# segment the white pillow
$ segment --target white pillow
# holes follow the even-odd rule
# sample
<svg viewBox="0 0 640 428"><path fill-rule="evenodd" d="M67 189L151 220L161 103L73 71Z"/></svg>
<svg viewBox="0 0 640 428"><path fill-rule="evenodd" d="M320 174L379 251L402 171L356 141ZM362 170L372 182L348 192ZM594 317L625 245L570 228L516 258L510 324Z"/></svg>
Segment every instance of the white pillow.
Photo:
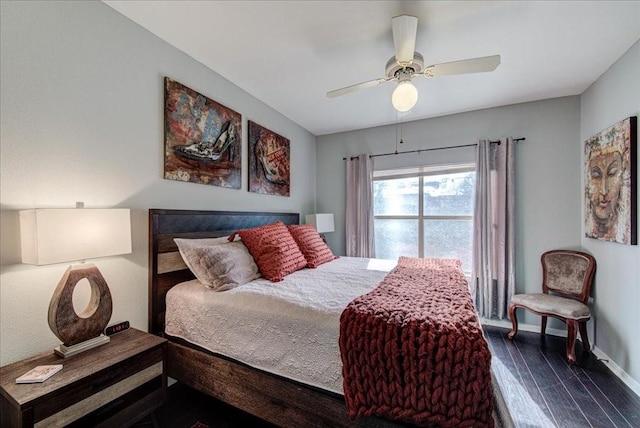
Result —
<svg viewBox="0 0 640 428"><path fill-rule="evenodd" d="M217 291L224 291L249 282L260 277L257 265L244 244L238 241L229 243L226 237L210 239L188 239L176 238L175 241L185 263L201 283Z"/></svg>
<svg viewBox="0 0 640 428"><path fill-rule="evenodd" d="M198 238L194 239L182 238L174 238L174 241L177 245L181 256L184 262L193 273L193 269L190 263L188 258L185 254L185 251L196 247L207 246L211 246L225 244L229 243L228 236L222 236L224 237L208 238ZM237 238L233 240L237 242Z"/></svg>

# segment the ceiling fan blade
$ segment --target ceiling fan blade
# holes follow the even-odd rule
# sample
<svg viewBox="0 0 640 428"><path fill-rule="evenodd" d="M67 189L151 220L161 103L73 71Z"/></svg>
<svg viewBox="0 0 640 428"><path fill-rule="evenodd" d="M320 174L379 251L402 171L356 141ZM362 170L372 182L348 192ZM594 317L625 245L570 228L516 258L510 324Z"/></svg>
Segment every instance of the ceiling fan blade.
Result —
<svg viewBox="0 0 640 428"><path fill-rule="evenodd" d="M404 15L392 17L392 28L396 60L401 64L406 63L410 63L414 57L415 45L418 21L418 18L414 16Z"/></svg>
<svg viewBox="0 0 640 428"><path fill-rule="evenodd" d="M395 78L381 78L369 81L360 83L343 88L327 92L326 96L329 98L333 98L353 92L357 90L368 88L380 85L385 83L391 80L395 80Z"/></svg>
<svg viewBox="0 0 640 428"><path fill-rule="evenodd" d="M460 74L487 72L495 70L500 63L500 55L495 55L491 56L463 60L450 62L432 65L425 67L424 73L425 77L436 77Z"/></svg>

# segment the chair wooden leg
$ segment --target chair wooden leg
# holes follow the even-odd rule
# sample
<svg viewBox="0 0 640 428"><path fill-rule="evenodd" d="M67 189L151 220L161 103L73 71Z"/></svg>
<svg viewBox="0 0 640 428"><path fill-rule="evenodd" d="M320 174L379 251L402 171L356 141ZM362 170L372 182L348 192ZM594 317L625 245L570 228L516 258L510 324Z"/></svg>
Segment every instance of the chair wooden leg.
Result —
<svg viewBox="0 0 640 428"><path fill-rule="evenodd" d="M541 334L543 337L546 333L547 321L548 316L542 316L541 319Z"/></svg>
<svg viewBox="0 0 640 428"><path fill-rule="evenodd" d="M573 365L576 361L575 350L575 344L577 333L578 322L575 320L567 320L567 334L566 351L568 362Z"/></svg>
<svg viewBox="0 0 640 428"><path fill-rule="evenodd" d="M511 320L512 324L512 328L510 332L508 333L508 337L509 339L513 339L517 333L518 327L518 323L515 311L517 309L515 305L511 304L510 304L508 309L509 317Z"/></svg>
<svg viewBox="0 0 640 428"><path fill-rule="evenodd" d="M588 323L584 322L580 322L579 325L580 336L581 336L583 347L583 351L586 352L590 352L590 344L588 338L586 324Z"/></svg>

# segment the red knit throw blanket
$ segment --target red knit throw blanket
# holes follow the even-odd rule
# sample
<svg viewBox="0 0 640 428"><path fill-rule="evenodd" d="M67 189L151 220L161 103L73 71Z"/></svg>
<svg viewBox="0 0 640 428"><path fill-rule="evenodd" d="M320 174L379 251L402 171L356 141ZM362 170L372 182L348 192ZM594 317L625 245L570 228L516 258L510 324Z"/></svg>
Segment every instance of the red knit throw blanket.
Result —
<svg viewBox="0 0 640 428"><path fill-rule="evenodd" d="M374 415L424 426L463 427L494 427L490 367L491 355L478 320L459 260L423 259L400 257L397 265L374 290L355 299L346 307L341 316L339 342L343 363L344 393L350 419Z"/></svg>

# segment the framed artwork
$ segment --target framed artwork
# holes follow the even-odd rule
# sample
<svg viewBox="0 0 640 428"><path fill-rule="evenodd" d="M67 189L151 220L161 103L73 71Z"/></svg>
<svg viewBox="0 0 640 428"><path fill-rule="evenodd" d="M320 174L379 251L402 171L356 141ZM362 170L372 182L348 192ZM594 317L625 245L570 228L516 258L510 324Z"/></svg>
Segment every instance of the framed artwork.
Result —
<svg viewBox="0 0 640 428"><path fill-rule="evenodd" d="M283 137L252 121L248 121L249 155L249 192L285 196L290 196L290 141Z"/></svg>
<svg viewBox="0 0 640 428"><path fill-rule="evenodd" d="M637 244L637 118L633 116L620 121L585 141L585 233L588 238L633 245Z"/></svg>
<svg viewBox="0 0 640 428"><path fill-rule="evenodd" d="M241 115L234 111L187 87L165 76L165 150L164 179L183 181L236 189L241 188Z"/></svg>

